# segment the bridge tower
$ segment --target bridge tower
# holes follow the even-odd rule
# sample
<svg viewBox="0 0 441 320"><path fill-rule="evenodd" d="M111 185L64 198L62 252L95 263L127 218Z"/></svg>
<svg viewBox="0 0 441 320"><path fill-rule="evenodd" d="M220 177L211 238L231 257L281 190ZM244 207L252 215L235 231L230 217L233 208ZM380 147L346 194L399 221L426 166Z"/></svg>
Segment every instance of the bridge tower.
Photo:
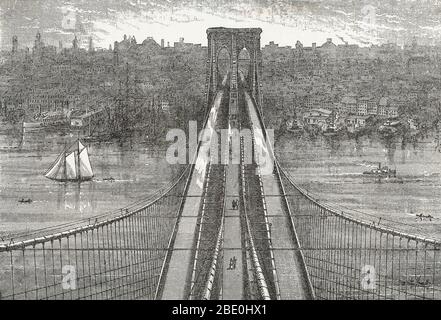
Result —
<svg viewBox="0 0 441 320"><path fill-rule="evenodd" d="M207 70L206 90L207 100L207 105L209 106L222 80L219 75L218 62L219 52L224 48L228 51L230 59L230 113L234 116L237 109L237 86L239 56L240 52L245 48L249 54L249 70L246 80L249 90L260 109L261 105L261 94L259 85L262 66L260 40L261 28L232 28L216 27L207 29L208 47Z"/></svg>

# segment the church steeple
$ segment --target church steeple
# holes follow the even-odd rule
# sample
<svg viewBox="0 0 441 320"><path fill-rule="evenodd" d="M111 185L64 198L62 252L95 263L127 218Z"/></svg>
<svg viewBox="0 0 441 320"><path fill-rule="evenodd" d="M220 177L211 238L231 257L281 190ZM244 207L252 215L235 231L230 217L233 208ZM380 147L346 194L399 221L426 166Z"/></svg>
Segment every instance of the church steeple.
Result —
<svg viewBox="0 0 441 320"><path fill-rule="evenodd" d="M42 39L41 41L41 36L40 32L37 32L36 37L34 43L34 50L35 52L39 52L43 46Z"/></svg>

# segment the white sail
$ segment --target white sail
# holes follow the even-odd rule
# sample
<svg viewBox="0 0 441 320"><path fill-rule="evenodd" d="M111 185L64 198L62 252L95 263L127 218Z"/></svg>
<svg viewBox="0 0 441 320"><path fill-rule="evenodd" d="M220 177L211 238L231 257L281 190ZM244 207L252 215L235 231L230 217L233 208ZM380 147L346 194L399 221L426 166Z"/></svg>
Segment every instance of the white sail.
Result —
<svg viewBox="0 0 441 320"><path fill-rule="evenodd" d="M48 178L63 181L88 180L93 177L93 173L90 162L87 148L79 141L77 141L77 145L73 145L67 149L68 151L63 151L62 153L44 175Z"/></svg>
<svg viewBox="0 0 441 320"><path fill-rule="evenodd" d="M74 180L79 178L78 177L76 166L76 151L73 152L66 156L66 178L70 180Z"/></svg>
<svg viewBox="0 0 441 320"><path fill-rule="evenodd" d="M46 177L50 179L63 179L64 177L64 164L65 158L64 153L62 153L55 162L49 170L45 173L45 177Z"/></svg>
<svg viewBox="0 0 441 320"><path fill-rule="evenodd" d="M78 139L78 152L81 153L85 148L85 147Z"/></svg>
<svg viewBox="0 0 441 320"><path fill-rule="evenodd" d="M80 153L79 159L80 163L79 165L80 173L81 178L91 178L93 177L93 173L90 162L88 152L86 148L84 148Z"/></svg>

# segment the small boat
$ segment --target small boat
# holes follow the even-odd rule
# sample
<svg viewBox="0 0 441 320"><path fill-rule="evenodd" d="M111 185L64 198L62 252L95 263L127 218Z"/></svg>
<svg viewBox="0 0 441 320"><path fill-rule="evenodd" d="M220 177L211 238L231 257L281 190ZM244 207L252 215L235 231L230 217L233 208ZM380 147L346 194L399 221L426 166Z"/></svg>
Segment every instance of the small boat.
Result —
<svg viewBox="0 0 441 320"><path fill-rule="evenodd" d="M32 203L33 200L29 198L27 199L21 198L23 199L18 200L19 203L28 203L28 204Z"/></svg>
<svg viewBox="0 0 441 320"><path fill-rule="evenodd" d="M421 222L424 219L429 219L429 221L433 221L431 220L435 218L431 215L430 214L424 215L421 213L419 214L417 214L415 215L418 220L419 218Z"/></svg>
<svg viewBox="0 0 441 320"><path fill-rule="evenodd" d="M112 177L107 177L109 178L103 178L103 181L108 181L113 182L116 180Z"/></svg>
<svg viewBox="0 0 441 320"><path fill-rule="evenodd" d="M395 169L391 169L386 166L382 167L380 161L378 168L363 172L363 176L364 175L379 177L396 177L396 171Z"/></svg>
<svg viewBox="0 0 441 320"><path fill-rule="evenodd" d="M79 140L71 146L63 151L49 169L45 172L44 176L49 179L64 182L79 182L91 180L94 176L89 158L88 150Z"/></svg>

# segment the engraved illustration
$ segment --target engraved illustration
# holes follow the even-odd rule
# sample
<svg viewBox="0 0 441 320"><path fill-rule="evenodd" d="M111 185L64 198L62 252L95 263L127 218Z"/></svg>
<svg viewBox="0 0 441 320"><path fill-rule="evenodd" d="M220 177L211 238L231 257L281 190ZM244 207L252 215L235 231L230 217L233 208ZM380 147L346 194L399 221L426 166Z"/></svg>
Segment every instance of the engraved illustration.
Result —
<svg viewBox="0 0 441 320"><path fill-rule="evenodd" d="M243 1L217 0L0 0L0 300L109 300L113 299L174 300L441 300L441 37L439 33L439 1L388 0L384 1L311 0L299 1L249 0ZM189 314L179 306L175 313ZM212 310L196 309L201 315Z"/></svg>

